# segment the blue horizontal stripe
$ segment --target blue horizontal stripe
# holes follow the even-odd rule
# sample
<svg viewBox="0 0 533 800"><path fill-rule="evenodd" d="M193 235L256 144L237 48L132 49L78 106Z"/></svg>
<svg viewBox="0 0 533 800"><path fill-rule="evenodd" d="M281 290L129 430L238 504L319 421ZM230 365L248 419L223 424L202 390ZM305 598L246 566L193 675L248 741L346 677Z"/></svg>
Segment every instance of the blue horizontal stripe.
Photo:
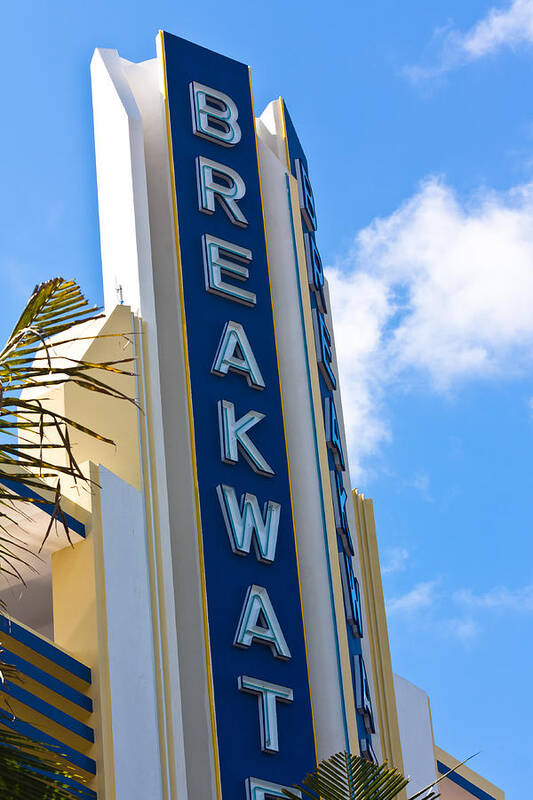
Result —
<svg viewBox="0 0 533 800"><path fill-rule="evenodd" d="M75 659L45 640L1 614L0 615L0 631L33 650L35 652L69 672L87 683L91 683L91 673L90 669Z"/></svg>
<svg viewBox="0 0 533 800"><path fill-rule="evenodd" d="M77 800L97 800L97 793L93 790L74 780L68 778L64 778L63 781L69 788L69 790Z"/></svg>
<svg viewBox="0 0 533 800"><path fill-rule="evenodd" d="M93 790L74 780L69 778L63 778L63 782L69 787L69 790L77 800L97 800L97 793Z"/></svg>
<svg viewBox="0 0 533 800"><path fill-rule="evenodd" d="M63 698L77 705L88 712L93 712L93 704L91 698L78 691L62 681L8 650L0 649L0 661L12 666L16 668L20 673L37 682L61 696Z"/></svg>
<svg viewBox="0 0 533 800"><path fill-rule="evenodd" d="M92 743L94 742L94 733L93 729L66 713L45 701L13 682L7 681L4 683L0 683L0 690L4 692L14 699L33 709L54 722L72 732Z"/></svg>
<svg viewBox="0 0 533 800"><path fill-rule="evenodd" d="M55 507L54 503L48 502L43 500L42 496L32 489L19 482L8 479L1 479L0 484L21 496L36 501L35 505L42 509L51 516L53 514ZM85 525L67 513L63 512L68 526L70 530L80 535L81 537L86 538Z"/></svg>
<svg viewBox="0 0 533 800"><path fill-rule="evenodd" d="M22 735L27 737L36 742L41 744L56 755L64 758L76 766L91 774L96 774L96 764L94 760L68 746L51 736L39 730L32 725L18 718L9 718L3 715L1 723Z"/></svg>
<svg viewBox="0 0 533 800"><path fill-rule="evenodd" d="M85 785L74 779L66 776L57 776L56 774L41 770L36 769L32 770L35 774L44 776L57 781L58 786L64 787L68 787L68 791L72 793L72 796L78 800L97 800L97 796L96 792Z"/></svg>
<svg viewBox="0 0 533 800"><path fill-rule="evenodd" d="M479 800L496 800L493 795L489 794L456 772L451 772L445 776L449 780L453 782ZM441 762L437 760L437 768L439 773L443 775L449 772L450 768Z"/></svg>

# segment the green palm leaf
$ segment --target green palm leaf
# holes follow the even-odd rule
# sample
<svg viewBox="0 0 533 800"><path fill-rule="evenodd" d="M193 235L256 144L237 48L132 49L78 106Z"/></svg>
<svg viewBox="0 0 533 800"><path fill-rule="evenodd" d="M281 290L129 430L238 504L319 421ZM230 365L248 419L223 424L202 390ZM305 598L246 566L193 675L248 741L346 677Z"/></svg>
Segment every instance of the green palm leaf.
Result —
<svg viewBox="0 0 533 800"><path fill-rule="evenodd" d="M340 752L320 762L315 771L305 776L300 785L295 786L299 794L285 788L282 792L292 800L307 798L311 800L394 800L409 782L395 767L389 767L387 763L378 765L363 758L346 752ZM407 800L436 800L439 796L435 786L446 777L475 756L471 756L416 793Z"/></svg>
<svg viewBox="0 0 533 800"><path fill-rule="evenodd" d="M69 778L79 783L83 780L80 776L67 770L46 750L39 744L0 724L0 797L4 800L72 800L88 796L82 791L76 792L68 782Z"/></svg>
<svg viewBox="0 0 533 800"><path fill-rule="evenodd" d="M62 348L76 342L94 340L91 336L76 336L72 328L103 317L97 307L90 306L76 283L57 277L36 287L0 354L0 571L21 579L20 566L27 565L23 538L14 537L6 526L12 519L15 504L39 502L16 490L18 486L39 490L42 485L41 479L54 480L56 495L50 527L43 534L44 541L56 519L68 533L60 503L60 477L64 476L75 481L86 481L76 460L70 441L69 430L77 430L97 440L112 444L112 440L62 414L47 408L43 390L52 389L67 382L114 399L136 402L106 380L106 374L131 375L132 358L101 362L92 362L73 358ZM60 449L67 455L66 463L56 463L52 455ZM38 397L27 391L37 389Z"/></svg>
<svg viewBox="0 0 533 800"><path fill-rule="evenodd" d="M6 800L81 800L89 796L84 790L85 778L53 757L61 755L58 748L56 753L51 752L38 743L10 728L16 719L12 712L9 700L9 682L22 682L22 677L17 668L2 660L2 652L0 649L0 681L8 692L2 694L0 713L0 798ZM76 788L69 784L69 780L76 781Z"/></svg>
<svg viewBox="0 0 533 800"><path fill-rule="evenodd" d="M302 785L297 787L303 796L315 800L322 798L326 800L393 800L408 783L408 779L404 778L399 771L385 764L378 766L360 757L342 751L319 763L315 771L303 778ZM295 800L298 796L286 788L284 792L291 800Z"/></svg>

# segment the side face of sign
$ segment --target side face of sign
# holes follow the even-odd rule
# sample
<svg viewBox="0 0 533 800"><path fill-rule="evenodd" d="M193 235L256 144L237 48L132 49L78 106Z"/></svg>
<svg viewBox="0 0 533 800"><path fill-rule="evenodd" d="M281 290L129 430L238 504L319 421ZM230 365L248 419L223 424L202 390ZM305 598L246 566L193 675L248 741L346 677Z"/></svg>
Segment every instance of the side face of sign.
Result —
<svg viewBox="0 0 533 800"><path fill-rule="evenodd" d="M284 425L259 178L254 119L248 67L166 33L163 37L169 144L175 196L176 232L191 420L191 443L195 464L199 530L189 535L198 535L206 619L208 671L211 675L210 702L215 722L213 734L219 796L255 800L280 796L283 785L291 785L316 765L316 757Z"/></svg>
<svg viewBox="0 0 533 800"><path fill-rule="evenodd" d="M377 760L373 746L373 737L376 731L370 688L361 640L365 636L359 584L354 571L352 559L355 555L356 530L352 530L353 523L348 512L351 492L349 481L346 477L348 468L339 414L336 405L340 401L333 346L331 312L328 302L323 267L315 236L318 227L316 209L306 156L286 107L282 104L283 122L290 173L297 179L300 219L304 239L307 282L311 306L316 360L318 367L321 400L325 434L340 574L342 582L346 626L353 694L357 713L357 732L361 755L372 762Z"/></svg>

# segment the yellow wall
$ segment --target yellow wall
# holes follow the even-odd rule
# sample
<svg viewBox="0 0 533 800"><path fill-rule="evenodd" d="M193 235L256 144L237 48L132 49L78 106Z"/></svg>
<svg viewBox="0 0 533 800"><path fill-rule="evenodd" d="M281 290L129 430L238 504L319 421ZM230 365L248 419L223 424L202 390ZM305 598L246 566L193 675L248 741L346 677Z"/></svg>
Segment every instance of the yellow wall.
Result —
<svg viewBox="0 0 533 800"><path fill-rule="evenodd" d="M83 388L73 383L60 385L54 390L24 392L25 397L42 397L45 406L72 419L102 436L112 440L115 444L108 444L69 426L69 437L76 460L79 464L90 461L106 467L135 488L140 489L140 477L137 409L133 403L123 400L114 399ZM83 340L53 349L54 356L64 356L93 363L100 362L114 362L133 358L132 331L132 316L129 307L118 305L108 317L76 327L71 335ZM108 371L95 370L94 375L105 384L119 389L132 399L136 396L135 377L116 374ZM70 494L71 488L73 499L86 507L90 506L87 488L80 482L76 488L71 486L72 482L64 478L61 482L63 492ZM48 451L45 457L54 463L66 464L65 450L61 449L56 452ZM116 365L118 369L134 372L133 361L122 365ZM49 432L50 442L59 441L58 437Z"/></svg>
<svg viewBox="0 0 533 800"><path fill-rule="evenodd" d="M439 790L442 800L471 800L475 796L458 786L449 779L445 778L439 784Z"/></svg>
<svg viewBox="0 0 533 800"><path fill-rule="evenodd" d="M30 724L40 731L91 759L95 758L95 746L84 737L64 726L62 722L55 720L43 709L38 710L32 706L32 700L41 700L86 726L94 729L94 718L91 712L59 693L47 687L41 682L22 672L12 680L13 687L9 685L9 673L7 675L6 691L0 694L0 710L9 718L13 714L18 721ZM38 652L29 645L21 643L15 634L11 637L9 629L1 635L1 649L22 659L84 695L91 696L91 688L84 680ZM55 752L47 755L51 760L65 767L70 776L94 789L94 776L80 767L73 764L65 757ZM29 705L23 695L20 699L13 696L16 687L32 695ZM30 628L16 621L18 627L28 630L36 638L49 641ZM11 663L9 655L5 659Z"/></svg>
<svg viewBox="0 0 533 800"><path fill-rule="evenodd" d="M98 394L71 383L44 392L32 391L31 396L42 396L47 407L112 440L112 445L69 426L70 441L76 460L90 482L61 478L62 502L63 509L86 524L86 539L73 547L67 546L52 555L54 638L57 644L89 667L92 672L92 684L89 691L95 707L91 722L95 730L95 743L90 754L98 763L97 781L90 786L98 792L99 800L111 800L115 796L111 709L107 663L105 593L98 471L98 465L102 465L136 488L141 489L138 426L138 411L133 403ZM131 310L126 306L117 306L108 317L77 327L72 334L83 339L54 349L54 354L92 363L120 361L133 358ZM119 389L131 398L137 397L135 376L125 376L110 372L95 371L95 375L106 384ZM60 450L48 459L56 463L66 464L65 450ZM118 369L135 372L134 363L117 364ZM54 436L50 434L50 441L58 441Z"/></svg>
<svg viewBox="0 0 533 800"><path fill-rule="evenodd" d="M110 693L107 663L104 569L102 550L102 530L98 481L98 469L93 463L83 465L92 482L90 493L91 513L86 529L86 539L72 547L67 547L52 554L54 629L55 642L89 667L92 673L92 683L90 691L94 706L92 722L95 732L94 757L98 765L95 789L100 800L111 800L114 796L114 783Z"/></svg>
<svg viewBox="0 0 533 800"><path fill-rule="evenodd" d="M458 775L464 778L470 783L487 794L495 800L505 800L505 793L500 789L466 765L462 765L456 771ZM478 800L476 795L459 786L449 778L445 778L439 782L438 787L442 800ZM435 745L434 749L435 753L435 759L451 769L457 765L459 761L441 748ZM437 770L437 777L441 777L440 776Z"/></svg>

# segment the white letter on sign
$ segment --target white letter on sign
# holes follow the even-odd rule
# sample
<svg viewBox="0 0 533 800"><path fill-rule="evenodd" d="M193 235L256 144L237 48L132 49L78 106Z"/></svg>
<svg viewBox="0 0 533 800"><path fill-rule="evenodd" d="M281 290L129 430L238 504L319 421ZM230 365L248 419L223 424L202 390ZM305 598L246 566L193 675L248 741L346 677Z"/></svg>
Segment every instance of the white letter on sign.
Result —
<svg viewBox="0 0 533 800"><path fill-rule="evenodd" d="M271 500L266 503L262 515L256 495L246 493L241 497L240 508L234 487L221 484L217 486L217 493L232 550L237 555L245 556L249 554L253 533L255 554L258 560L264 563L273 563L275 556L281 508L280 504Z"/></svg>
<svg viewBox="0 0 533 800"><path fill-rule="evenodd" d="M279 744L276 701L288 703L293 702L293 692L291 688L269 683L259 679L248 676L238 676L238 690L258 695L261 741L261 751L272 753L279 752Z"/></svg>
<svg viewBox="0 0 533 800"><path fill-rule="evenodd" d="M193 132L197 135L224 146L234 146L241 140L241 129L237 122L238 116L238 110L236 104L227 94L193 81L189 84L193 127Z"/></svg>
<svg viewBox="0 0 533 800"><path fill-rule="evenodd" d="M222 275L231 277L235 280L242 282L247 280L249 276L249 271L246 265L252 260L252 251L205 233L202 237L204 260L205 286L207 291L248 306L254 306L256 302L256 294L229 282L222 280Z"/></svg>
<svg viewBox="0 0 533 800"><path fill-rule="evenodd" d="M266 589L254 584L248 589L234 641L235 646L246 648L251 646L254 641L260 643L265 644L270 647L274 656L283 659L291 659L291 654Z"/></svg>
<svg viewBox="0 0 533 800"><path fill-rule="evenodd" d="M230 371L245 376L249 387L260 390L265 388L265 383L246 334L242 325L233 321L228 321L225 326L212 367L211 372L222 377Z"/></svg>
<svg viewBox="0 0 533 800"><path fill-rule="evenodd" d="M286 786L260 779L251 777L246 780L246 790L247 800L271 800L271 798L281 798L286 800L287 796L282 789L288 789L293 794L298 797L302 797L300 790L293 787Z"/></svg>
<svg viewBox="0 0 533 800"><path fill-rule="evenodd" d="M244 197L246 190L245 182L240 175L230 167L199 155L196 159L199 209L204 213L211 214L215 213L215 199L217 200L233 224L245 228L249 223L236 202Z"/></svg>
<svg viewBox="0 0 533 800"><path fill-rule="evenodd" d="M218 401L219 428L221 458L224 463L233 464L238 463L240 450L247 461L254 471L267 477L272 477L275 473L248 436L246 432L266 417L264 413L252 410L238 419L235 419L235 407L232 402L225 400Z"/></svg>

